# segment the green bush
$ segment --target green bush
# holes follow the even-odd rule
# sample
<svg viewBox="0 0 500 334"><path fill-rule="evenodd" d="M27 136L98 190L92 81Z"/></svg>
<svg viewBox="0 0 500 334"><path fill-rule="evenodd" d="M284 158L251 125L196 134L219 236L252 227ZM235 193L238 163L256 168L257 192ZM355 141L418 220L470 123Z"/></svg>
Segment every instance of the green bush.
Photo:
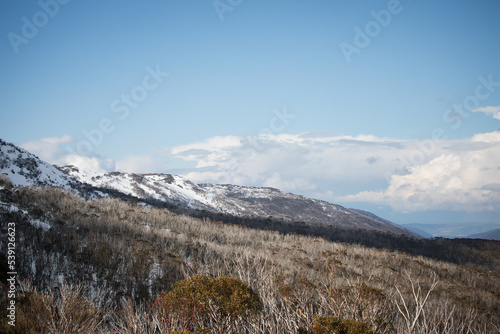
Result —
<svg viewBox="0 0 500 334"><path fill-rule="evenodd" d="M319 316L315 318L312 334L373 334L373 332L367 323L359 321L348 319L340 319L334 316Z"/></svg>
<svg viewBox="0 0 500 334"><path fill-rule="evenodd" d="M214 278L205 276L195 276L189 279L180 281L175 284L170 292L164 292L155 300L155 306L164 330L194 330L198 331L211 328L216 333L229 333L241 328L254 315L262 309L262 304L257 294L244 282L236 278L224 276Z"/></svg>

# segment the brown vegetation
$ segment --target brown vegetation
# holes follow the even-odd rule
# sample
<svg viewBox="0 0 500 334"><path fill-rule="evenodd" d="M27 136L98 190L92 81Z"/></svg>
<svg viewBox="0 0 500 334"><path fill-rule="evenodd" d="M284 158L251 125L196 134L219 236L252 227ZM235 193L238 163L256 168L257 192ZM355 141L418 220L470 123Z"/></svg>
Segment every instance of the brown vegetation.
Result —
<svg viewBox="0 0 500 334"><path fill-rule="evenodd" d="M35 313L44 319L31 332L72 332L66 325L69 320L72 326L83 326L79 333L109 332L132 333L165 333L174 329L165 325L171 314L168 308L178 302L175 297L184 282L205 281L245 282L235 290L256 292L260 304L243 316L237 312L226 321L214 311L238 306L226 302L233 290L221 290L220 296L206 283L213 314L211 319L202 306L208 300L195 294L185 309L198 312L199 330L207 329L207 324L228 323L218 331L214 325L210 332L287 333L370 333L498 333L500 306L500 243L489 242L485 248L463 245L463 264L458 264L400 252L329 241L324 238L248 228L206 218L198 219L135 203L109 199L86 200L60 189L22 188L2 188L0 198L6 205L0 206L2 228L9 222L15 222L18 241L17 252L19 277L30 280L38 289L26 290L17 297L25 301L19 312L29 323ZM14 332L6 324L4 297L0 312L0 330ZM436 240L432 245L437 252L448 252L445 240ZM76 312L77 316L66 317L65 312ZM51 225L50 229L42 229L41 223ZM69 289L61 280L75 285ZM68 306L63 308L63 294ZM176 330L193 330L181 326Z"/></svg>
<svg viewBox="0 0 500 334"><path fill-rule="evenodd" d="M191 329L201 332L212 331L219 334L230 333L239 330L243 330L248 321L260 311L262 307L259 297L248 285L239 279L225 276L220 276L215 278L204 276L195 276L189 279L177 282L171 291L162 293L155 301L154 308L156 310L161 327L164 332L178 329L182 330Z"/></svg>

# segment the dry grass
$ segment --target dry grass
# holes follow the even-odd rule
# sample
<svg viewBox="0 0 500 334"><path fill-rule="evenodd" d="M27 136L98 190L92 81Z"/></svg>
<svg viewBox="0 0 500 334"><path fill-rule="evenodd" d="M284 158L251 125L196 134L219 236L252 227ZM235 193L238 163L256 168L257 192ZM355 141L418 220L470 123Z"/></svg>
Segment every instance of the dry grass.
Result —
<svg viewBox="0 0 500 334"><path fill-rule="evenodd" d="M11 201L27 213L2 211L2 223L15 220L21 242L18 249L22 276L31 278L35 286L45 287L44 293L37 292L43 300L63 300L49 288L62 277L68 282L79 285L69 290L84 298L80 291L86 291L87 300L80 301L81 323L91 314L100 332L147 333L160 332L157 316L148 306L152 299L181 279L197 275L230 276L241 278L257 291L263 304L263 311L247 329L250 333L304 333L313 329L316 317L329 315L368 323L376 333L498 333L500 311L500 281L498 268L474 265L473 256L484 256L479 249L471 253L470 263L465 266L387 250L374 249L352 244L331 242L319 237L309 237L247 228L206 219L197 219L134 203L108 199L88 201L60 189L22 188L15 190L6 188L1 191L2 201ZM53 319L49 328L65 328L64 309L51 307L50 312ZM28 223L31 218L51 224L52 229L45 231ZM498 256L498 247L490 256ZM103 296L96 291L106 291ZM114 320L105 322L106 317Z"/></svg>

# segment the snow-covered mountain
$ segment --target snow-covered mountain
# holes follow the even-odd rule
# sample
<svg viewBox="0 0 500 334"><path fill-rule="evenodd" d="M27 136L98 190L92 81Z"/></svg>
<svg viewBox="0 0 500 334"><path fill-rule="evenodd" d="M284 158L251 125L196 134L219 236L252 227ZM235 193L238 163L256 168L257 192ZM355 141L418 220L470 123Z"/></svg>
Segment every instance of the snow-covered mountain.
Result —
<svg viewBox="0 0 500 334"><path fill-rule="evenodd" d="M8 176L14 186L55 186L70 189L74 188L79 183L70 178L55 167L43 161L33 154L12 144L7 143L0 139L0 174L4 174Z"/></svg>
<svg viewBox="0 0 500 334"><path fill-rule="evenodd" d="M253 212L260 216L265 215L280 218L291 221L302 221L307 223L322 224L350 228L357 228L390 232L398 234L404 234L413 235L412 233L393 223L389 224L372 219L339 205L324 201L310 198L294 194L281 192L280 190L266 187L262 188L258 188L230 185L200 184L199 186L210 193L214 193L227 199L239 202L241 212Z"/></svg>
<svg viewBox="0 0 500 334"><path fill-rule="evenodd" d="M207 210L213 210L214 208L211 204L211 197L206 194L201 188L190 181L180 176L167 174L144 174L113 172L107 173L99 173L82 170L74 166L57 167L62 172L74 180L91 185L95 187L112 189L128 195L143 199L150 198L184 206L194 209Z"/></svg>
<svg viewBox="0 0 500 334"><path fill-rule="evenodd" d="M6 175L14 186L60 187L73 192L87 199L109 196L96 189L84 183L82 183L68 176L56 167L42 160L37 156L19 147L0 139L0 175Z"/></svg>
<svg viewBox="0 0 500 334"><path fill-rule="evenodd" d="M107 188L142 199L155 199L188 208L238 216L266 218L271 217L288 221L330 225L340 227L374 230L416 236L413 233L395 224L377 220L336 204L289 193L285 193L273 188L264 187L260 188L223 184L195 184L181 176L166 174L144 174L113 172L109 173L98 173L81 170L74 166L55 167L41 160L36 156L25 150L0 140L0 174L6 174L15 185L54 186L66 188L81 194L83 188L86 195L90 192L99 196L103 194L93 188Z"/></svg>
<svg viewBox="0 0 500 334"><path fill-rule="evenodd" d="M83 171L73 166L58 167L68 175L76 180L98 187L114 189L126 194L141 198L152 198L195 209L240 216L266 218L271 217L288 221L301 221L306 223L323 224L341 227L375 230L415 236L413 233L393 223L385 221L379 221L336 204L289 193L284 193L277 189L266 187L252 187L224 184L195 184L181 176L168 174L143 174L112 172L108 173L94 173Z"/></svg>

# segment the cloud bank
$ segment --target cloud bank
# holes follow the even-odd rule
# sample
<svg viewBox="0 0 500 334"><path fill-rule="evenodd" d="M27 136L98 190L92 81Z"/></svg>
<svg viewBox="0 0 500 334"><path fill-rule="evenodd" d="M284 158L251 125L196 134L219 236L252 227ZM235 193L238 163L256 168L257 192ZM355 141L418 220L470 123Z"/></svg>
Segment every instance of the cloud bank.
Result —
<svg viewBox="0 0 500 334"><path fill-rule="evenodd" d="M407 174L403 175L396 174L391 177L389 185L386 189L378 191L363 191L356 194L344 196L338 199L345 201L367 202L388 205L397 211L453 210L458 211L491 211L498 210L500 206L500 131L476 135L463 145L448 146L448 153L440 155L428 162L421 165L409 167Z"/></svg>
<svg viewBox="0 0 500 334"><path fill-rule="evenodd" d="M115 169L115 164L112 159L95 156L87 156L74 153L69 153L62 147L74 141L74 138L68 135L65 135L61 137L48 137L33 141L26 142L19 145L23 148L38 156L43 160L53 164L62 166L67 165L73 165L85 170L100 172L107 172Z"/></svg>
<svg viewBox="0 0 500 334"><path fill-rule="evenodd" d="M305 133L299 134L264 134L256 136L216 136L203 141L169 148L157 148L154 154L124 157L117 162L96 156L91 157L68 153L62 147L74 139L69 136L46 138L20 145L51 163L61 165L72 164L82 169L98 171L157 172L172 173L172 161L190 166L182 174L194 182L227 183L251 186L267 186L312 197L340 203L359 202L390 206L396 212L413 212L433 210L480 211L498 211L500 207L500 131L477 134L470 138L459 140L408 140L362 135L355 136ZM476 109L495 118L500 111L500 107L486 107Z"/></svg>
<svg viewBox="0 0 500 334"><path fill-rule="evenodd" d="M213 149L206 142L184 148L176 148L172 151L179 158L197 162L197 167L185 176L196 182L230 183L276 187L283 190L341 202L365 202L391 206L394 210L406 212L433 210L463 210L467 211L498 210L500 201L500 131L478 134L467 140L415 141L381 138L367 135L355 136L332 136L307 134L266 136L258 138L241 138L237 141L232 138L217 138L221 142L234 143L234 145L222 145ZM259 140L259 151L251 143ZM366 189L354 193L355 188Z"/></svg>

